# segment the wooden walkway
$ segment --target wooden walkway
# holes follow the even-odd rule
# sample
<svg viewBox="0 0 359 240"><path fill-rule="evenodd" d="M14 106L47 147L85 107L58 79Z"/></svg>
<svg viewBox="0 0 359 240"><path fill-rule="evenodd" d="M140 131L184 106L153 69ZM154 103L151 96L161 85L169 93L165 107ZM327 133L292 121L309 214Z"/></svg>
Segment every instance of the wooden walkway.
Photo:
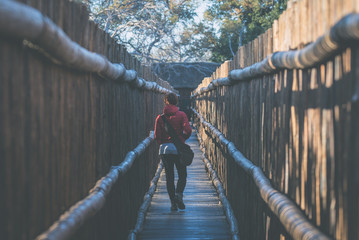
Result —
<svg viewBox="0 0 359 240"><path fill-rule="evenodd" d="M195 154L194 161L191 166L187 168L188 177L184 195L184 202L187 209L176 211L171 211L169 198L166 190L165 173L163 169L163 171L146 217L143 230L137 237L137 239L231 239L231 236L228 223L218 197L216 190L208 176L203 162L201 158L201 152L194 132L187 142L193 150Z"/></svg>

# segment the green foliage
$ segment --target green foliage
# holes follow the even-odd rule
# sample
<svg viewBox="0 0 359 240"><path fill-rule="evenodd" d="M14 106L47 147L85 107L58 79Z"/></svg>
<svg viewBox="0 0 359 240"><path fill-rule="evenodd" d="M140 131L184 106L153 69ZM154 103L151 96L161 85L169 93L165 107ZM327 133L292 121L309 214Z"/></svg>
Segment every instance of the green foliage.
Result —
<svg viewBox="0 0 359 240"><path fill-rule="evenodd" d="M168 62L173 61L207 61L222 62L232 58L240 45L244 45L255 38L269 28L286 7L287 0L207 0L198 4L209 4L207 10L204 14L204 19L199 23L194 21L196 5L194 0L81 0L87 3L92 13L92 18L109 33L121 43L127 46L131 53L144 62L150 63L154 61Z"/></svg>
<svg viewBox="0 0 359 240"><path fill-rule="evenodd" d="M194 8L192 5L192 0L93 0L89 1L88 5L92 14L93 20L101 26L105 31L109 33L121 43L127 46L131 53L139 58L142 62L163 61L171 61L175 60L180 61L184 58L183 53L182 46L179 42L179 37L184 25L194 17Z"/></svg>
<svg viewBox="0 0 359 240"><path fill-rule="evenodd" d="M265 32L286 8L287 0L211 0L212 4L206 13L206 19L209 23L215 21L219 22L220 26L220 34L217 42L212 51L212 60L216 62L223 62L223 60L230 59L233 57L233 51L236 51L240 44L244 45L254 39L261 34Z"/></svg>

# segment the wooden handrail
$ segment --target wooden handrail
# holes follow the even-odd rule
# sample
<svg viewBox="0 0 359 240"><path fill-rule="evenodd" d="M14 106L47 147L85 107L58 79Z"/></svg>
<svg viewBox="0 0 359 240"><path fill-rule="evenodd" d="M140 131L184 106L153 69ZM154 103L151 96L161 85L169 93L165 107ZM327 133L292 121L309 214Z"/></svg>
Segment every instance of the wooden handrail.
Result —
<svg viewBox="0 0 359 240"><path fill-rule="evenodd" d="M36 240L55 239L59 240L63 239L67 239L74 234L79 227L88 219L93 216L102 208L105 203L107 196L115 183L116 183L120 175L125 174L130 169L136 158L142 154L145 150L154 140L154 133L152 130L149 137L144 140L132 151L127 154L124 160L120 165L112 167L109 173L104 177L100 179L90 191L90 194L84 199L78 202L74 205L66 212L45 232L37 237Z"/></svg>
<svg viewBox="0 0 359 240"><path fill-rule="evenodd" d="M343 18L337 23L325 34L316 41L312 43L300 50L277 52L274 53L262 61L242 69L236 69L229 72L228 77L213 80L208 86L194 91L191 97L197 96L214 89L219 86L227 86L235 84L239 82L248 80L265 75L272 74L280 70L287 69L304 69L316 66L317 65L330 58L340 49L347 46L350 42L359 40L359 14L349 14Z"/></svg>
<svg viewBox="0 0 359 240"><path fill-rule="evenodd" d="M151 203L152 198L156 190L157 184L159 180L161 173L163 169L163 165L162 161L161 161L158 166L157 170L153 179L152 179L150 187L148 191L145 195L144 201L143 202L139 210L137 219L135 227L130 233L128 237L128 240L135 240L138 233L140 233L143 229L143 225L145 220L145 216Z"/></svg>
<svg viewBox="0 0 359 240"><path fill-rule="evenodd" d="M196 110L192 108L194 114L200 121L204 128L216 138L218 142L224 146L237 164L250 176L251 176L257 187L263 200L278 218L288 233L296 240L327 240L331 239L323 233L306 218L296 204L291 201L286 195L274 189L269 180L258 166L255 165L249 160L237 149L233 143L226 139L224 135L217 129L203 118Z"/></svg>
<svg viewBox="0 0 359 240"><path fill-rule="evenodd" d="M172 91L161 86L155 82L147 81L137 76L137 72L133 70L127 70L122 63L111 63L105 56L89 51L70 39L63 31L62 29L45 16L39 11L26 5L10 0L2 0L0 7L0 35L22 39L33 42L48 53L59 62L67 66L77 70L93 73L110 80L121 81L129 83L133 86L141 89L153 91L161 93L168 93Z"/></svg>
<svg viewBox="0 0 359 240"><path fill-rule="evenodd" d="M225 214L228 222L230 226L231 236L232 234L232 240L237 240L241 239L239 237L238 222L235 216L232 208L225 194L225 191L221 182L215 170L214 170L212 165L206 157L205 154L205 148L203 142L198 133L198 131L196 131L196 135L198 140L200 143L200 147L202 151L202 158L209 173L212 179L213 184L215 187L219 196L221 202L225 211Z"/></svg>

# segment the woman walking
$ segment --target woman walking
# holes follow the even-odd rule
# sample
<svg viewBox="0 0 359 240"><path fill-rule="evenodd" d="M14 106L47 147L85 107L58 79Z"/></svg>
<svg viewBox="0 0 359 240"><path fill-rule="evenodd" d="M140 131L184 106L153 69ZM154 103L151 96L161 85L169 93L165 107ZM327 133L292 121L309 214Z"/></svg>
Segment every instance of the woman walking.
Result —
<svg viewBox="0 0 359 240"><path fill-rule="evenodd" d="M167 192L171 201L171 210L175 211L178 209L185 209L185 206L183 202L183 194L186 184L187 173L186 166L180 163L177 150L170 136L165 129L165 125L161 114L156 118L155 131L155 138L160 145L159 153L163 162L165 168ZM166 122L172 126L182 142L183 142L190 137L192 130L189 124L188 119L185 113L178 110L177 104L178 102L177 96L173 93L168 93L164 98L165 106L163 112ZM174 165L176 166L178 177L177 185L175 188L174 179Z"/></svg>

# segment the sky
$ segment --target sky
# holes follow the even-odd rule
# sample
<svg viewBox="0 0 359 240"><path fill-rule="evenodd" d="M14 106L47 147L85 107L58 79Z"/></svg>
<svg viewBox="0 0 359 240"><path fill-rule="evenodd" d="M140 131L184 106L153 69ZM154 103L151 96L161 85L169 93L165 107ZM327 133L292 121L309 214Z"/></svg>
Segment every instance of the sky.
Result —
<svg viewBox="0 0 359 240"><path fill-rule="evenodd" d="M203 15L210 3L208 0L193 0L198 7L196 10L197 15L198 16L194 17L194 22L198 24L200 22L203 20ZM219 34L220 26L218 22L213 22L214 25L213 25L217 33L218 34Z"/></svg>
<svg viewBox="0 0 359 240"><path fill-rule="evenodd" d="M207 7L209 4L207 0L199 0L195 1L198 7L196 10L197 16L195 18L195 22L198 23L203 19L203 14L207 8Z"/></svg>

